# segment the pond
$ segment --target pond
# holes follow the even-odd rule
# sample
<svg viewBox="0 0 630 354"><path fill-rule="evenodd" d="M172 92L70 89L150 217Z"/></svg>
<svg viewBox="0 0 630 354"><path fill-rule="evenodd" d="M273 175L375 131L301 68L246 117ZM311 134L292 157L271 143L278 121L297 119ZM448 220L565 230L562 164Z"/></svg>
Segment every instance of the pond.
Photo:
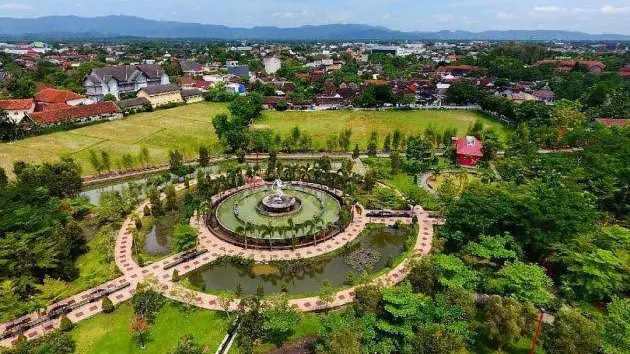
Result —
<svg viewBox="0 0 630 354"><path fill-rule="evenodd" d="M409 228L403 228L398 230L388 227L373 226L362 233L354 242L341 252L332 254L318 259L298 261L279 261L269 265L258 264L250 265L238 265L233 262L225 261L201 268L188 275L188 279L193 289L213 293L228 291L234 292L240 283L244 295L255 294L259 285L264 285L265 294L277 293L285 290L289 295L304 294L317 294L321 289L324 280L328 280L333 287L341 287L347 285L348 275L353 272L358 278L362 272L353 268L346 263L346 256L360 249L371 249L380 252L380 259L373 264L372 273L377 272L385 268L390 257L394 259L405 252L405 243L410 233Z"/></svg>
<svg viewBox="0 0 630 354"><path fill-rule="evenodd" d="M154 224L149 232L144 239L144 250L147 254L152 255L156 255L168 253L170 250L170 235L163 232L159 232L158 227Z"/></svg>

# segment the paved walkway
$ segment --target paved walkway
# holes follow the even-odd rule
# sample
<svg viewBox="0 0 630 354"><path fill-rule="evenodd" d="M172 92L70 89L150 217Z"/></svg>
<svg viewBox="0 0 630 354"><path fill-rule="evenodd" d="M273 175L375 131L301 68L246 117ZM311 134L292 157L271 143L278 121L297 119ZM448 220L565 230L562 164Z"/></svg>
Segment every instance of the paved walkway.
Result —
<svg viewBox="0 0 630 354"><path fill-rule="evenodd" d="M295 250L245 250L221 240L208 229L204 223L195 216L191 217L191 225L199 230L200 238L199 250L208 250L204 254L174 267L164 268L177 260L180 254L174 255L148 265L141 267L133 260L132 253L134 222L130 216L124 221L117 237L115 248L115 263L122 270L123 276L54 304L48 307L48 311L61 304L75 304L83 301L100 289L114 289L121 286L125 287L110 294L109 298L116 304L128 300L132 297L138 283L145 281L168 298L203 308L222 311L226 309L226 302L214 295L194 291L172 282L172 274L176 269L181 276L209 263L224 255L236 255L260 261L299 259L315 257L331 252L354 240L365 228L368 223L380 223L392 225L399 221L406 223L411 223L412 218L371 218L356 213L352 224L343 232L319 244L300 248ZM290 305L300 311L311 311L344 305L354 301L354 288L348 288L336 293L334 302L327 304L317 297L311 297L290 300ZM438 221L430 217L419 205L413 212L419 218L419 231L416 244L413 251L414 255L429 254L433 237L433 227ZM403 280L408 270L409 259L405 259L401 264L373 281L389 286L396 284ZM68 317L75 323L102 312L101 300L84 304L69 313ZM44 322L26 331L24 335L31 339L51 331L59 326L60 318ZM8 325L25 320L35 321L41 315L34 313L4 324L0 325L0 332L4 332ZM142 217L144 207L150 202L144 201L134 210ZM234 300L228 306L229 310L238 310L240 300ZM17 337L12 337L0 341L0 345L9 346ZM178 192L185 188L182 184L175 187ZM197 181L190 181L193 186ZM239 190L245 187L239 187L234 190Z"/></svg>

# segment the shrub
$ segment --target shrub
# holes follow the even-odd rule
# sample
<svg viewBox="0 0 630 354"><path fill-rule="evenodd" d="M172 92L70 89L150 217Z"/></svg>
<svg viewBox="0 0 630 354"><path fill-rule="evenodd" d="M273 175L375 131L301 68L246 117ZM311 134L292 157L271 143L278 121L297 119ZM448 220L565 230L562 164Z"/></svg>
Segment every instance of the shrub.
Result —
<svg viewBox="0 0 630 354"><path fill-rule="evenodd" d="M150 205L145 205L143 210L143 214L146 216L152 215L151 214L151 210L149 206Z"/></svg>
<svg viewBox="0 0 630 354"><path fill-rule="evenodd" d="M179 270L175 269L172 274L172 281L174 282L178 282L180 280L180 276L178 271Z"/></svg>
<svg viewBox="0 0 630 354"><path fill-rule="evenodd" d="M61 318L60 329L60 330L64 332L68 332L74 328L74 323L65 315Z"/></svg>
<svg viewBox="0 0 630 354"><path fill-rule="evenodd" d="M106 297L103 298L102 303L102 311L107 314L112 313L115 309L113 303L110 298L106 296Z"/></svg>

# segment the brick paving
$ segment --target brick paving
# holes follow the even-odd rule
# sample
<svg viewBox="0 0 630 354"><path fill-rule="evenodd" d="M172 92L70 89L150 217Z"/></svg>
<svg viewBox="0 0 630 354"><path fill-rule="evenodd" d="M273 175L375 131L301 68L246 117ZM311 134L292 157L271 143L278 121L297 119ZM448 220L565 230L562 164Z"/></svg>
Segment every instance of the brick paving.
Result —
<svg viewBox="0 0 630 354"><path fill-rule="evenodd" d="M72 304L80 302L98 289L112 288L129 282L129 286L108 295L114 304L129 300L132 296L138 283L148 280L159 291L168 298L207 309L223 311L226 304L214 295L194 291L171 282L173 272L176 268L181 276L213 261L222 255L235 254L258 261L277 260L285 260L316 257L333 251L354 240L364 229L368 223L381 223L392 225L399 221L411 224L411 218L370 218L363 215L355 214L352 224L343 232L330 239L318 244L300 248L294 251L280 250L246 250L221 240L208 229L203 221L194 216L190 220L191 225L199 230L200 241L199 250L209 250L204 255L166 270L165 266L177 260L178 255L171 256L141 268L133 259L132 251L134 223L131 216L124 221L117 237L115 248L115 262L122 272L123 276L70 297L48 307L47 311L61 304ZM335 294L335 300L328 305L317 297L311 297L289 300L290 306L300 311L313 311L340 306L350 303L354 300L354 288L346 288ZM440 223L419 206L412 212L418 216L420 225L413 255L424 255L430 252L433 236L433 225ZM409 259L405 259L401 264L372 281L388 286L394 285L403 280L408 271ZM100 301L85 304L68 313L67 317L75 323L102 312ZM60 318L41 323L25 332L27 338L34 338L59 327ZM0 325L0 333L10 324L28 318L34 319L39 318L40 314L34 313ZM134 211L142 217L144 207L150 202L144 200ZM239 309L239 300L235 300L228 305L228 310L234 311ZM0 341L0 345L9 346L17 337L13 337ZM185 187L179 184L175 190L180 191ZM242 186L234 190L243 190ZM197 181L191 181L192 186Z"/></svg>

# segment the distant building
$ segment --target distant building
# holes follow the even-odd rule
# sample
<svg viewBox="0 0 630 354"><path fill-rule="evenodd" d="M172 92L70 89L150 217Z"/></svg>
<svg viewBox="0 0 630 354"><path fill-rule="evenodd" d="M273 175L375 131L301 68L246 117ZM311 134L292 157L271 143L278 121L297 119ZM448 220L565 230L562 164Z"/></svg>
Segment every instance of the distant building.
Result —
<svg viewBox="0 0 630 354"><path fill-rule="evenodd" d="M121 119L123 115L119 107L113 102L101 102L89 105L81 105L62 109L31 113L29 116L34 122L41 126L51 126L68 123L69 124L84 124L96 121Z"/></svg>
<svg viewBox="0 0 630 354"><path fill-rule="evenodd" d="M596 118L595 121L596 123L609 127L621 127L630 126L630 119L623 119L603 118Z"/></svg>
<svg viewBox="0 0 630 354"><path fill-rule="evenodd" d="M137 94L137 98L146 98L151 104L154 108L170 104L183 102L179 86L172 84L165 84L167 85L148 86L150 87L142 88Z"/></svg>
<svg viewBox="0 0 630 354"><path fill-rule="evenodd" d="M241 78L250 77L250 73L249 66L247 65L237 65L233 66L228 66L227 71L228 69L228 74L231 75L237 76Z"/></svg>
<svg viewBox="0 0 630 354"><path fill-rule="evenodd" d="M200 102L204 100L203 96L203 92L201 90L194 88L190 89L185 89L180 92L182 99L187 103L191 103Z"/></svg>
<svg viewBox="0 0 630 354"><path fill-rule="evenodd" d="M15 123L20 123L24 117L34 112L35 106L35 102L31 99L14 99L10 100L0 100L0 110L6 111L10 120Z"/></svg>
<svg viewBox="0 0 630 354"><path fill-rule="evenodd" d="M398 55L400 48L393 46L376 46L371 49L371 53L374 54L385 54Z"/></svg>
<svg viewBox="0 0 630 354"><path fill-rule="evenodd" d="M127 65L93 68L83 81L87 96L95 102L100 102L106 94L112 94L119 100L121 94L131 92L138 92L140 89L160 85L165 85L169 83L169 77L158 65L144 64L142 65Z"/></svg>
<svg viewBox="0 0 630 354"><path fill-rule="evenodd" d="M456 146L456 151L458 162L460 165L468 167L475 167L480 159L483 157L482 147L482 143L476 137L472 136L465 136L456 140L455 144Z"/></svg>
<svg viewBox="0 0 630 354"><path fill-rule="evenodd" d="M203 74L204 70L202 65L196 61L194 60L193 60L182 59L178 60L180 67L181 70L183 74L192 75L198 75Z"/></svg>
<svg viewBox="0 0 630 354"><path fill-rule="evenodd" d="M134 98L117 101L116 103L121 110L127 114L130 113L134 113L145 109L145 106L151 104L149 100L143 97L138 98Z"/></svg>

